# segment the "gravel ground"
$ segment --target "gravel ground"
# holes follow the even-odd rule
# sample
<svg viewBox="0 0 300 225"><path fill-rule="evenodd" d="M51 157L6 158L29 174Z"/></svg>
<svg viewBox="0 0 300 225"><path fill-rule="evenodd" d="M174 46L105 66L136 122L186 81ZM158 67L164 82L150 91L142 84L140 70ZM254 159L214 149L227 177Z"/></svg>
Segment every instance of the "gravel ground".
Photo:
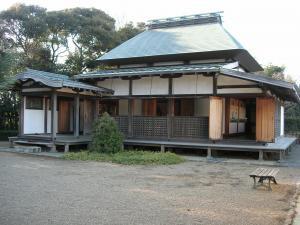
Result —
<svg viewBox="0 0 300 225"><path fill-rule="evenodd" d="M271 225L282 224L289 209L289 201L295 190L295 183L300 180L300 168L295 168L282 167L278 176L279 185L273 185L273 191L269 192L264 188L252 189L253 182L247 175L258 166L243 164L238 164L203 162L187 162L179 165L167 166L124 166L106 163L69 161L4 152L0 152L0 224L7 225L31 225L50 224L61 225L70 224L74 225L97 224L127 225L156 224L209 224L218 225L224 224Z"/></svg>

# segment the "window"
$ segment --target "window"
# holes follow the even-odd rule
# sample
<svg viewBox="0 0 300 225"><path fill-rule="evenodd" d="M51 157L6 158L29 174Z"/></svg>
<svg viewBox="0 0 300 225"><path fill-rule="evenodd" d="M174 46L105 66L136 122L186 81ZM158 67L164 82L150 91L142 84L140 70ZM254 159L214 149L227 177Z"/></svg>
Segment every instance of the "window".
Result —
<svg viewBox="0 0 300 225"><path fill-rule="evenodd" d="M111 116L117 116L118 114L118 100L107 100L100 102L100 110L99 108L100 115L104 113L105 112L106 112Z"/></svg>
<svg viewBox="0 0 300 225"><path fill-rule="evenodd" d="M32 109L39 110L43 110L43 98L39 97L26 97L26 109Z"/></svg>
<svg viewBox="0 0 300 225"><path fill-rule="evenodd" d="M194 116L194 99L175 99L174 112L176 117L177 116Z"/></svg>

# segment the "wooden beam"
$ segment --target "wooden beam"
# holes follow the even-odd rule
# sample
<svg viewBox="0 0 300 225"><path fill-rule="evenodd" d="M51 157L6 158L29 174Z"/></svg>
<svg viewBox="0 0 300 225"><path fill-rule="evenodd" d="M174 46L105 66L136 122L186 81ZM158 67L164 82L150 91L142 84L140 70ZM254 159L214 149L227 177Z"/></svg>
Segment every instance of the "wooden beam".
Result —
<svg viewBox="0 0 300 225"><path fill-rule="evenodd" d="M77 93L74 98L74 112L75 116L74 114L75 123L74 132L74 136L79 137L80 121L80 100L79 93Z"/></svg>
<svg viewBox="0 0 300 225"><path fill-rule="evenodd" d="M258 88L261 86L257 85L219 85L218 84L217 89L228 89L243 88Z"/></svg>
<svg viewBox="0 0 300 225"><path fill-rule="evenodd" d="M173 80L170 76L170 78L168 78L168 93L171 97L173 90Z"/></svg>
<svg viewBox="0 0 300 225"><path fill-rule="evenodd" d="M55 90L52 93L51 102L52 106L51 107L51 135L53 142L56 138L57 128L57 94Z"/></svg>
<svg viewBox="0 0 300 225"><path fill-rule="evenodd" d="M213 96L216 96L217 94L217 77L215 73L213 76Z"/></svg>

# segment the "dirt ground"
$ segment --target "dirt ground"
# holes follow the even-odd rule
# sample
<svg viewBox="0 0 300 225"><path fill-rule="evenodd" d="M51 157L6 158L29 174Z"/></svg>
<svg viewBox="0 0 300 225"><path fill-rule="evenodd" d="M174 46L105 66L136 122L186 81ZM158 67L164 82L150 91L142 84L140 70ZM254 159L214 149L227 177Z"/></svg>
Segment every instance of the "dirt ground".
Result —
<svg viewBox="0 0 300 225"><path fill-rule="evenodd" d="M182 164L169 166L127 166L105 163L69 161L10 153L0 152L0 224L11 225L22 224L55 224L59 225L70 224L74 225L95 224L130 225L151 224L208 224L219 225L224 224L271 225L282 224L289 209L289 201L295 190L295 185L300 179L300 168L292 167L281 167L278 176L278 185L272 185L273 191L268 191L264 188L252 189L253 182L247 175L258 166L242 163L238 164L206 162L186 162Z"/></svg>

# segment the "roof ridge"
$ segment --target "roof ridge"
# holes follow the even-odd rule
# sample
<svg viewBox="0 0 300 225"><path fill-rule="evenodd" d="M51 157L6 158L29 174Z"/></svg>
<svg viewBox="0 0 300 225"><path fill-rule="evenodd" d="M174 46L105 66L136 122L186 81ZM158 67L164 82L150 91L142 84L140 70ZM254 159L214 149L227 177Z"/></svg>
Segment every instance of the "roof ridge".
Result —
<svg viewBox="0 0 300 225"><path fill-rule="evenodd" d="M220 12L215 12L198 14L190 15L175 17L171 17L159 19L149 20L147 25L148 29L166 28L171 27L183 26L199 24L215 23L219 23L222 24L222 19L221 15L224 11L218 11Z"/></svg>

